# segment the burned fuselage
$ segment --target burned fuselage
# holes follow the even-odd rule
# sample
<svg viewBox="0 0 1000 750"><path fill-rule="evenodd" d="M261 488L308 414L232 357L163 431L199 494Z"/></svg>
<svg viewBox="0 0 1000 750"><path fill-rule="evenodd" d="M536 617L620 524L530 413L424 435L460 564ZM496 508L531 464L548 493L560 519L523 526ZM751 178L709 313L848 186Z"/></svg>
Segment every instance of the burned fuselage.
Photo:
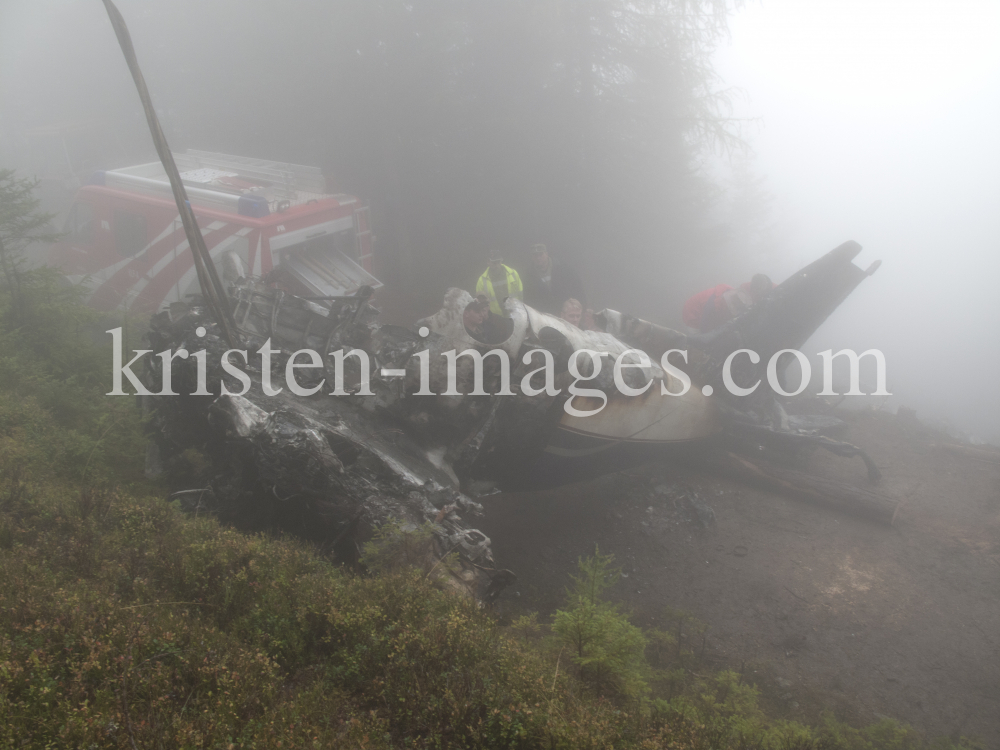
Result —
<svg viewBox="0 0 1000 750"><path fill-rule="evenodd" d="M162 313L152 321L151 349L205 351L204 356L153 358L146 374L149 384L164 382L163 363L169 361L176 395L147 396L160 463L169 466L190 447L199 448L212 464L208 485L191 494L227 520L248 528L280 528L329 545L339 559L354 558L358 543L387 521L432 527L437 555L458 551L463 566L456 576L459 584L480 597L497 574L486 537L465 523L480 507L471 497L489 490L549 487L627 468L672 453L697 450L730 422L743 420L763 429L784 430L780 409L760 396L742 403L725 398L720 365L735 349L759 347L761 356L800 345L866 274L850 262L861 248L848 242L776 288L766 302L711 336L692 337L609 310L596 316L606 330L584 330L508 298L506 315L480 331L466 329L462 313L472 298L467 292L449 289L442 311L408 328L380 324L366 294L312 302L245 280L229 291L243 347L229 351L204 311L197 307Z"/></svg>

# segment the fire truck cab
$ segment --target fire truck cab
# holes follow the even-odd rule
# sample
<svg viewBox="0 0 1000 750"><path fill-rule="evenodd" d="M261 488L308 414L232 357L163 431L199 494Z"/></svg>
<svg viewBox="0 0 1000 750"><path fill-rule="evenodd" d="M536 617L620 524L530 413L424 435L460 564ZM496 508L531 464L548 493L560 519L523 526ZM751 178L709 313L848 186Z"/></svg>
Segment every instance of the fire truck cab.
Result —
<svg viewBox="0 0 1000 750"><path fill-rule="evenodd" d="M309 297L350 295L363 285L383 286L372 274L372 238L368 207L351 195L329 194L319 168L191 150L174 157L209 252L225 285L245 276L265 277L293 294ZM189 300L200 293L194 262L165 171L159 161L125 168L98 172L77 192L64 228L67 236L51 248L49 262L75 281L82 281L93 290L89 301L97 308L152 313L172 303Z"/></svg>

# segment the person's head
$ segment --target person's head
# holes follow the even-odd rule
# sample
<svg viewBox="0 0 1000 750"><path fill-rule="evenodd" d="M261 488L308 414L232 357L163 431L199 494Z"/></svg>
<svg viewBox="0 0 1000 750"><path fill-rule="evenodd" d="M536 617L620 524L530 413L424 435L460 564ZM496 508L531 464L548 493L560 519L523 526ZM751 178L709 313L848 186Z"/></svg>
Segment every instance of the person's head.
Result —
<svg viewBox="0 0 1000 750"><path fill-rule="evenodd" d="M574 298L569 298L563 303L560 315L561 318L575 326L580 326L583 315L583 307L581 303Z"/></svg>
<svg viewBox="0 0 1000 750"><path fill-rule="evenodd" d="M480 329L489 315L489 306L487 302L477 298L470 302L466 307L463 313L463 322L466 328L471 331L476 331Z"/></svg>
<svg viewBox="0 0 1000 750"><path fill-rule="evenodd" d="M489 265L492 270L499 271L503 269L503 254L497 250L490 253L489 260Z"/></svg>
<svg viewBox="0 0 1000 750"><path fill-rule="evenodd" d="M550 261L550 257L548 253L546 245L540 243L532 246L530 254L532 263L535 268L540 271L544 271L548 269Z"/></svg>
<svg viewBox="0 0 1000 750"><path fill-rule="evenodd" d="M773 289L774 285L768 276L764 274L756 274L751 278L749 290L755 304L763 299Z"/></svg>

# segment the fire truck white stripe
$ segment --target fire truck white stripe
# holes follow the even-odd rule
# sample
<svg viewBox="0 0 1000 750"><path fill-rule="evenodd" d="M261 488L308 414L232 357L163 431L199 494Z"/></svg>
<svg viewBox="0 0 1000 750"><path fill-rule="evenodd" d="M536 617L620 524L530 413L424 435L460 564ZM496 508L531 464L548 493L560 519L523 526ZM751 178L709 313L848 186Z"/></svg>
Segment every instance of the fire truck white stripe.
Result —
<svg viewBox="0 0 1000 750"><path fill-rule="evenodd" d="M126 295L125 307L129 306L154 277L164 270L168 265L177 260L181 251L189 246L186 237L169 252L164 255L156 264L132 285ZM220 243L226 243L226 246L234 242L237 236L242 236L250 231L250 227L245 227L237 233L223 238ZM227 222L215 221L208 225L204 231L215 231L227 225Z"/></svg>
<svg viewBox="0 0 1000 750"><path fill-rule="evenodd" d="M126 295L130 305L132 300L148 283L170 263L176 259L179 252L188 245L186 237L170 251L169 251L149 270L132 285ZM205 231L214 231L226 225L225 223L217 221L207 226ZM179 221L179 217L174 221Z"/></svg>
<svg viewBox="0 0 1000 750"><path fill-rule="evenodd" d="M140 251L133 256L124 258L110 266L105 267L89 275L90 281L89 285L91 296L105 283L111 279L117 272L139 257L146 253L153 247L174 232L181 225L179 213L157 237L152 240ZM84 275L66 277L73 283L77 283L88 277Z"/></svg>
<svg viewBox="0 0 1000 750"><path fill-rule="evenodd" d="M225 239L209 250L214 263L215 258L224 253L228 248L232 244L240 237L244 236L251 231L250 228L245 228ZM181 289L185 289L192 284L197 274L197 270L193 265L181 278L177 288Z"/></svg>

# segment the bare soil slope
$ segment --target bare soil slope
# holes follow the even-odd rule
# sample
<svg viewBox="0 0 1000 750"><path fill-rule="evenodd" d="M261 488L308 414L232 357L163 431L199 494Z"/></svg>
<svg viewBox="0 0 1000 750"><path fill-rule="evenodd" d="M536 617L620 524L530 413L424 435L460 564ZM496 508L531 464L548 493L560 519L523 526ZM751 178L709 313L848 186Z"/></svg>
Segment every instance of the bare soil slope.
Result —
<svg viewBox="0 0 1000 750"><path fill-rule="evenodd" d="M705 654L715 668L742 669L762 690L766 706L776 715L810 722L826 707L843 719L865 724L888 716L911 724L928 735L977 736L991 747L1000 747L1000 462L980 461L935 447L934 436L914 423L880 411L850 414L843 438L866 449L885 474L880 488L907 498L892 529L821 507L751 489L729 481L657 465L546 493L494 495L485 499L486 515L477 525L492 538L495 559L520 577L501 607L511 615L530 609L548 615L559 605L579 557L593 553L595 545L614 555L627 574L613 592L644 625L662 622L665 607L683 608L710 625ZM796 468L863 485L867 481L863 463L816 450L803 456ZM715 523L703 528L680 498L688 488L715 511Z"/></svg>

